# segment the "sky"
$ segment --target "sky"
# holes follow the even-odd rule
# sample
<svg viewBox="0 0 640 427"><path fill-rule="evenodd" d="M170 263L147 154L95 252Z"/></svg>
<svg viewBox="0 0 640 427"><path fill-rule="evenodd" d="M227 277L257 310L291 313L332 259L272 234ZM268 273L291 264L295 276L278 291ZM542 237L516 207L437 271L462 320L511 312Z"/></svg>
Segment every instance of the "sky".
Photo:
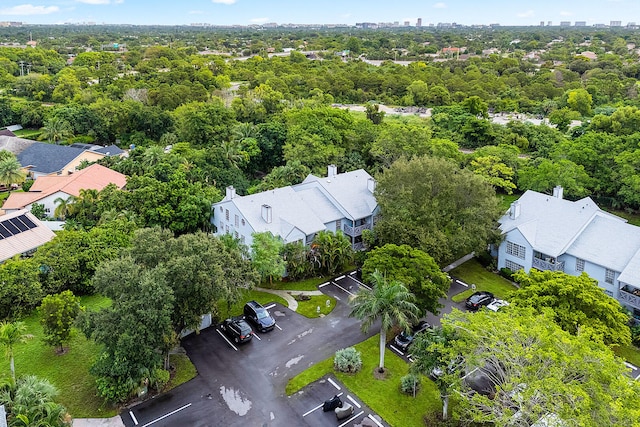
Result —
<svg viewBox="0 0 640 427"><path fill-rule="evenodd" d="M553 25L559 25L560 21L586 21L587 25L608 24L612 21L622 21L622 25L632 22L640 23L640 0L420 0L326 0L320 1L304 0L67 0L0 0L0 21L20 21L30 24L53 24L93 22L110 24L179 25L194 23L208 23L214 25L245 25L269 23L324 24L354 24L358 22L390 22L399 21L401 25L408 20L413 27L420 17L424 26L441 22L464 24L539 25L540 21L552 21Z"/></svg>

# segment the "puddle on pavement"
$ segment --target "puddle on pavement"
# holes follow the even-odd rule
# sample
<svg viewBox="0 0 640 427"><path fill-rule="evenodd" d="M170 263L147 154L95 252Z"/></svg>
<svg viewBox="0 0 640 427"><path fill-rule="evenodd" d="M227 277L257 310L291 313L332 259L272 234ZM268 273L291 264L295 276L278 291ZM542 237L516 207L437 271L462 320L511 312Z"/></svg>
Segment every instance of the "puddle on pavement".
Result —
<svg viewBox="0 0 640 427"><path fill-rule="evenodd" d="M252 405L252 402L242 396L239 390L236 390L232 388L227 388L221 385L220 392L223 399L229 408L231 410L240 416L244 416L250 409Z"/></svg>

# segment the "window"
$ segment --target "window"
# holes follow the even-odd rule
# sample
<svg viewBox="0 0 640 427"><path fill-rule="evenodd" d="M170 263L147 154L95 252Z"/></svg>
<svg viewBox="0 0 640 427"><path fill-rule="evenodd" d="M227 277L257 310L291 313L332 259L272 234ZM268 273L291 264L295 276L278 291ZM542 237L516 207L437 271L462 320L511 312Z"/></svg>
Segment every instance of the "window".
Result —
<svg viewBox="0 0 640 427"><path fill-rule="evenodd" d="M235 215L235 227L239 227L239 216L237 215Z"/></svg>
<svg viewBox="0 0 640 427"><path fill-rule="evenodd" d="M226 208L225 214L225 218L228 222L230 216L229 214L229 210L227 209Z"/></svg>
<svg viewBox="0 0 640 427"><path fill-rule="evenodd" d="M221 219L220 224L220 230L222 230L223 232L224 228L224 223Z"/></svg>
<svg viewBox="0 0 640 427"><path fill-rule="evenodd" d="M229 231L229 227L227 224L225 227L225 233L227 233L228 235Z"/></svg>
<svg viewBox="0 0 640 427"><path fill-rule="evenodd" d="M245 237L244 235L240 235L240 239L241 243L243 243L244 245L245 241Z"/></svg>
<svg viewBox="0 0 640 427"><path fill-rule="evenodd" d="M340 218L338 221L337 219L335 225L336 231L337 231L341 230L342 226Z"/></svg>
<svg viewBox="0 0 640 427"><path fill-rule="evenodd" d="M522 259L525 259L526 249L525 247L509 241L507 241L507 245L506 252L507 254L515 256Z"/></svg>
<svg viewBox="0 0 640 427"><path fill-rule="evenodd" d="M605 282L608 283L613 284L614 282L615 272L611 270L607 269L605 271Z"/></svg>
<svg viewBox="0 0 640 427"><path fill-rule="evenodd" d="M577 258L576 261L576 271L582 272L583 270L584 272L585 263L586 262L582 259Z"/></svg>
<svg viewBox="0 0 640 427"><path fill-rule="evenodd" d="M237 240L239 237L238 232L236 231L234 231L234 236Z"/></svg>
<svg viewBox="0 0 640 427"><path fill-rule="evenodd" d="M608 296L613 297L614 297L614 295L612 291L608 290L604 290L604 291Z"/></svg>
<svg viewBox="0 0 640 427"><path fill-rule="evenodd" d="M509 260L506 260L505 263L505 267L507 268L513 272L524 269L524 267L523 266Z"/></svg>
<svg viewBox="0 0 640 427"><path fill-rule="evenodd" d="M241 222L242 226L245 226L245 219L243 219L245 218L241 219Z"/></svg>
<svg viewBox="0 0 640 427"><path fill-rule="evenodd" d="M221 205L219 208L220 212L223 212L223 208Z"/></svg>

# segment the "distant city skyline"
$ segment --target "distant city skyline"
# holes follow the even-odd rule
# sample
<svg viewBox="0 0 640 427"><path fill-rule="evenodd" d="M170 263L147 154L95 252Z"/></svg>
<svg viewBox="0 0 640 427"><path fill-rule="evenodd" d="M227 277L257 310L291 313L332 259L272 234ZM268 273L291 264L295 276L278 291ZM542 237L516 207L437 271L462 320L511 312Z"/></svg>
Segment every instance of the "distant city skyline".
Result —
<svg viewBox="0 0 640 427"><path fill-rule="evenodd" d="M375 3L365 0L308 2L289 0L190 0L180 2L164 0L3 0L0 6L0 21L21 21L28 24L100 23L111 24L165 25L188 25L192 23L205 23L213 25L246 25L271 23L286 24L342 24L353 25L357 22L399 22L401 27L408 21L411 26L415 26L420 18L423 26L445 22L466 25L484 24L517 25L539 25L541 21L558 25L562 22L583 22L588 26L620 21L623 26L630 22L640 22L640 0L563 0L557 1L547 0L527 1L487 0L483 1L455 0L433 1L415 0Z"/></svg>

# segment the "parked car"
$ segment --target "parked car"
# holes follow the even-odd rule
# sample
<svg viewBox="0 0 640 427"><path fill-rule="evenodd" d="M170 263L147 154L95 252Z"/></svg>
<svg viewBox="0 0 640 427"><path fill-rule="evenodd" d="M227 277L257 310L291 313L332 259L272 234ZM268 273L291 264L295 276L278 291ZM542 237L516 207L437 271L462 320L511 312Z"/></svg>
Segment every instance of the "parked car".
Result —
<svg viewBox="0 0 640 427"><path fill-rule="evenodd" d="M250 301L244 305L244 315L251 323L255 325L258 330L262 332L266 332L274 329L276 323L274 319L262 305L255 301Z"/></svg>
<svg viewBox="0 0 640 427"><path fill-rule="evenodd" d="M496 299L490 303L486 306L487 308L488 309L492 311L496 312L502 307L510 305L507 301L498 299Z"/></svg>
<svg viewBox="0 0 640 427"><path fill-rule="evenodd" d="M429 323L423 320L418 323L412 327L410 332L403 331L394 338L393 345L399 349L406 352L409 347L413 342L416 335L421 332L432 326Z"/></svg>
<svg viewBox="0 0 640 427"><path fill-rule="evenodd" d="M236 343L240 343L250 341L252 337L253 330L245 320L241 317L232 317L234 318L229 318L223 321L220 327L223 332Z"/></svg>
<svg viewBox="0 0 640 427"><path fill-rule="evenodd" d="M491 303L494 299L493 293L486 291L478 291L468 297L465 303L466 307L470 310L474 311L479 309L480 307L485 306Z"/></svg>

